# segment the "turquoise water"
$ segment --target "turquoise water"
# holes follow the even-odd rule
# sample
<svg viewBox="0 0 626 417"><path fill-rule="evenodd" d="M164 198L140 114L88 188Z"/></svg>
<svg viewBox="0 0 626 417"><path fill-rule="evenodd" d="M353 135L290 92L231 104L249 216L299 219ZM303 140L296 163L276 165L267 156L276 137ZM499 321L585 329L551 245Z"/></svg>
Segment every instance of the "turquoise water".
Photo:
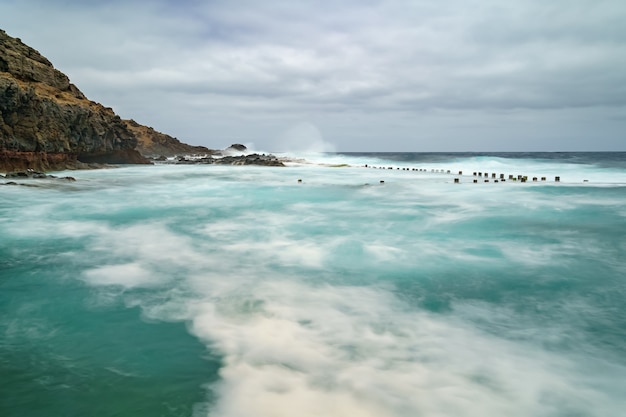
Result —
<svg viewBox="0 0 626 417"><path fill-rule="evenodd" d="M21 181L38 187L0 185L0 416L302 416L619 416L626 406L626 260L626 170L624 154L539 154L509 155L439 154L308 154L305 161L284 168L160 165L65 173L78 181ZM473 184L473 171L548 176L547 182Z"/></svg>

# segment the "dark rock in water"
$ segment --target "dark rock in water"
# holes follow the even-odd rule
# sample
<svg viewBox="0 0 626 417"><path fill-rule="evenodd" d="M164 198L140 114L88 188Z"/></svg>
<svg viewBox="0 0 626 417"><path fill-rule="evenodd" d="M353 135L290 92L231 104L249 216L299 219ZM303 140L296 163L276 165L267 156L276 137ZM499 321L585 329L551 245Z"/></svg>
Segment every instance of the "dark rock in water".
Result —
<svg viewBox="0 0 626 417"><path fill-rule="evenodd" d="M242 152L245 152L247 149L247 147L241 144L232 144L225 150L234 150Z"/></svg>
<svg viewBox="0 0 626 417"><path fill-rule="evenodd" d="M214 157L210 156L199 157L195 156L177 156L174 160L176 165L177 164L191 165L192 164L214 164Z"/></svg>
<svg viewBox="0 0 626 417"><path fill-rule="evenodd" d="M214 164L227 165L251 165L274 166L285 166L278 158L273 155L269 155L249 154L250 155L234 156L227 156L220 158L214 159Z"/></svg>
<svg viewBox="0 0 626 417"><path fill-rule="evenodd" d="M6 174L6 178L29 178L30 176L27 172L21 171L17 171L19 172L14 172L8 173Z"/></svg>
<svg viewBox="0 0 626 417"><path fill-rule="evenodd" d="M208 156L200 158L192 158L180 156L176 158L174 164L204 164L227 165L250 165L273 166L285 166L276 156L272 155L249 154L249 155L226 156L215 158L211 156Z"/></svg>
<svg viewBox="0 0 626 417"><path fill-rule="evenodd" d="M60 178L54 175L48 175L42 172L31 170L24 171L20 171L12 172L6 174L5 178L26 179L58 179L66 181L76 181L75 177L68 176ZM19 184L14 182L4 184L15 185L28 185L25 183Z"/></svg>

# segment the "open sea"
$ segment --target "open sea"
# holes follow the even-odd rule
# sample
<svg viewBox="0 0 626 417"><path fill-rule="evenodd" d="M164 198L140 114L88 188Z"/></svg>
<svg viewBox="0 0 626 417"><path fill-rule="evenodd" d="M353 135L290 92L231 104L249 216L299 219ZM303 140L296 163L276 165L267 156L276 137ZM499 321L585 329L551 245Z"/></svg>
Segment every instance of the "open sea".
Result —
<svg viewBox="0 0 626 417"><path fill-rule="evenodd" d="M73 176L77 181L0 179L0 184L14 180L22 185L0 185L0 417L98 416L103 417L211 416L216 417L618 417L626 414L626 153L337 153L292 155L287 167L188 165L133 166L110 169L54 173Z"/></svg>

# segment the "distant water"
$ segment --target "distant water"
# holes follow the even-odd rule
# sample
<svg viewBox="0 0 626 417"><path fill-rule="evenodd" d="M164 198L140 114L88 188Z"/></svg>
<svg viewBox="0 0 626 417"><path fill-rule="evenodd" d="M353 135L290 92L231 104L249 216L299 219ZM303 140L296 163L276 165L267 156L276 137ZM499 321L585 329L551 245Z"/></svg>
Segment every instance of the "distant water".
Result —
<svg viewBox="0 0 626 417"><path fill-rule="evenodd" d="M302 154L285 168L193 165L162 165L60 173L75 176L77 182L21 180L36 187L0 185L0 417L68 416L363 417L488 417L622 416L626 407L626 153L470 154ZM493 182L492 174L528 175L530 182ZM473 183L473 172L489 173L490 182Z"/></svg>

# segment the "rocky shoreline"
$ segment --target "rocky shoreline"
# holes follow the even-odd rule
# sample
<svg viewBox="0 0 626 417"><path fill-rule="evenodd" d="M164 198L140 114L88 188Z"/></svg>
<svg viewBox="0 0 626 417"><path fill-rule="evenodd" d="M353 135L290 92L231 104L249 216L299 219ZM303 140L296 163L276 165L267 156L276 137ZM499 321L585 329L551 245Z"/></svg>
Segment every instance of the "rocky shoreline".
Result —
<svg viewBox="0 0 626 417"><path fill-rule="evenodd" d="M282 161L275 156L270 154L262 154L252 153L252 154L232 156L233 155L223 156L215 156L211 155L199 156L181 156L171 159L165 159L157 160L157 163L168 164L188 165L201 164L224 165L249 165L272 166L278 166L283 167L285 166Z"/></svg>
<svg viewBox="0 0 626 417"><path fill-rule="evenodd" d="M21 180L28 179L40 180L44 179L62 181L69 182L73 182L77 180L74 177L68 176L59 177L54 175L50 175L40 171L36 171L32 169L27 169L27 170L8 173L5 175L0 175L0 178ZM8 181L3 183L0 183L0 185L14 185L31 186L35 186L37 184L12 181Z"/></svg>
<svg viewBox="0 0 626 417"><path fill-rule="evenodd" d="M239 166L250 165L280 167L286 166L281 159L271 154L260 154L256 153L232 155L231 152L243 152L247 151L246 146L235 144L222 151L214 151L210 154L192 155L182 155L168 158L164 156L152 158L152 165L158 165L162 164L173 165L228 165ZM9 171L4 176L0 173L0 178L16 180L21 180L58 179L68 181L75 181L75 178L70 176L59 177L54 175L47 174L42 170L38 170L22 167L22 168ZM103 163L95 161L88 163L74 161L65 165L65 169L73 170L114 168L118 166L114 163ZM9 181L10 182L0 183L0 185L32 185L32 183ZM46 154L45 159L55 155ZM60 155L60 159L63 160L63 155ZM58 162L55 166L59 166Z"/></svg>
<svg viewBox="0 0 626 417"><path fill-rule="evenodd" d="M90 100L72 83L66 75L55 69L50 61L18 38L13 38L0 29L0 172L15 173L21 178L37 178L31 173L107 167L111 164L151 164L155 163L284 166L278 158L272 155L249 153L244 145L234 144L222 151L186 144L173 137L131 120L123 120L110 108Z"/></svg>

